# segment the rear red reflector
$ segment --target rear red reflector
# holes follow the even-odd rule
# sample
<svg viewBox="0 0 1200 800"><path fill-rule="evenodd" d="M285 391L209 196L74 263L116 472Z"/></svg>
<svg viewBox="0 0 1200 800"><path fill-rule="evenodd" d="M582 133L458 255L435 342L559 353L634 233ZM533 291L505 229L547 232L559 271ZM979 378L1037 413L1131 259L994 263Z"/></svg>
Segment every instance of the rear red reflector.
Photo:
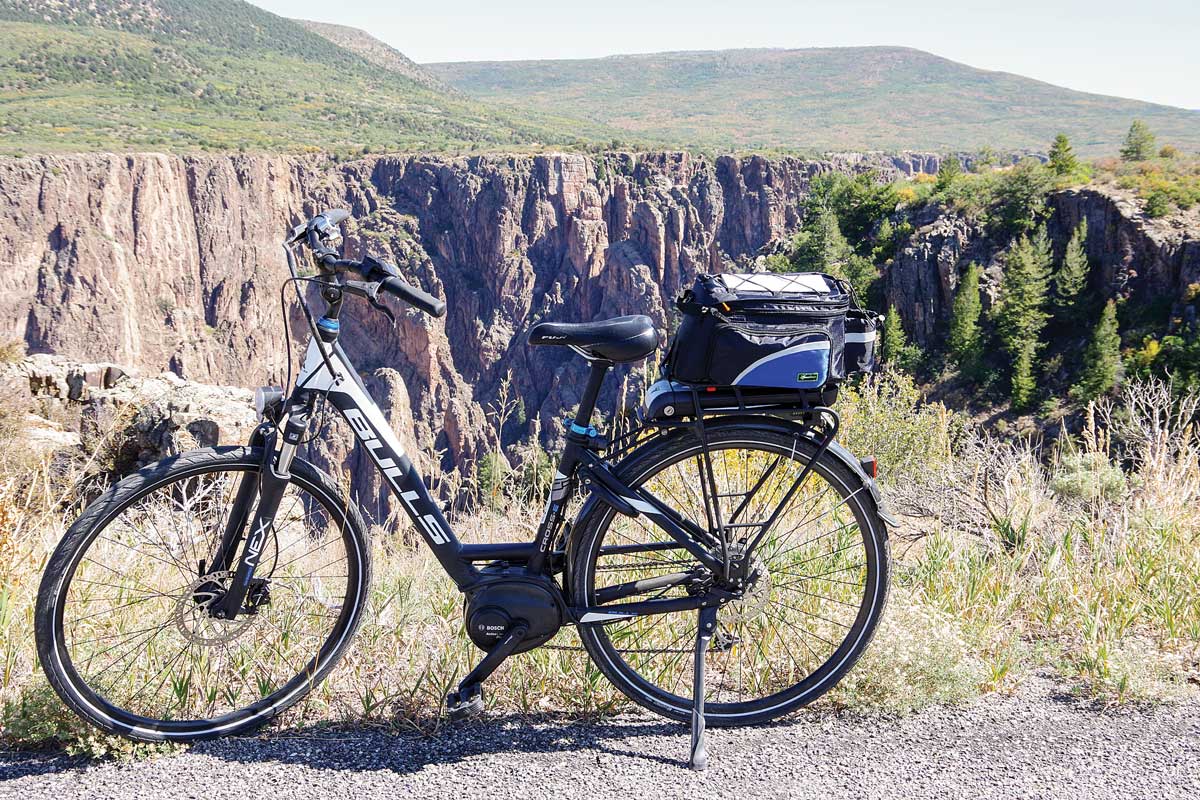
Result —
<svg viewBox="0 0 1200 800"><path fill-rule="evenodd" d="M860 463L865 473L873 479L877 477L878 467L877 460L874 458L861 459Z"/></svg>

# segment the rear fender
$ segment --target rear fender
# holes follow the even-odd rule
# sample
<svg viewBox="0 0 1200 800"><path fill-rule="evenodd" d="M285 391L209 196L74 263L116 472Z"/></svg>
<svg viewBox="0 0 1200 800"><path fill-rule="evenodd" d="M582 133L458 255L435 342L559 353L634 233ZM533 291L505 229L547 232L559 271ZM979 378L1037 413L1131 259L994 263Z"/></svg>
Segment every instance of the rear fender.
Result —
<svg viewBox="0 0 1200 800"><path fill-rule="evenodd" d="M763 415L749 416L722 417L705 420L705 429L711 431L731 429L743 430L752 429L794 435L805 438L815 446L820 446L821 437L812 429L791 420ZM828 446L828 453L846 467L870 493L880 516L888 526L897 527L899 523L888 508L877 483L865 470L859 460L842 445L835 441ZM596 504L605 500L593 492L588 497L576 517L576 525L583 520ZM662 442L656 437L630 453L623 461L639 456L643 448L656 447ZM685 427L671 431L670 436L694 436L693 432ZM619 465L612 470L619 474Z"/></svg>
<svg viewBox="0 0 1200 800"><path fill-rule="evenodd" d="M815 446L820 446L822 438L816 431L795 421L776 417L748 416L721 417L705 424L707 430L742 429L751 428L789 433L806 439ZM835 440L827 447L827 452L845 466L869 491L876 505L878 513L887 525L894 527L898 526L898 522L888 508L877 483L865 470L859 460L846 448Z"/></svg>

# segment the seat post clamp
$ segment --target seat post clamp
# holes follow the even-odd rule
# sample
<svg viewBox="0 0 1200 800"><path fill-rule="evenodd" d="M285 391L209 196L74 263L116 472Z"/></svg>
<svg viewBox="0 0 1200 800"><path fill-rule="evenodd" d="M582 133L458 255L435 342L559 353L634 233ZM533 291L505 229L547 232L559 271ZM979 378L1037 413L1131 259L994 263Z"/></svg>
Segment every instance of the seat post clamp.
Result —
<svg viewBox="0 0 1200 800"><path fill-rule="evenodd" d="M563 420L567 428L569 437L574 439L588 449L599 450L607 449L609 443L607 438L600 435L594 426L581 426L569 417Z"/></svg>

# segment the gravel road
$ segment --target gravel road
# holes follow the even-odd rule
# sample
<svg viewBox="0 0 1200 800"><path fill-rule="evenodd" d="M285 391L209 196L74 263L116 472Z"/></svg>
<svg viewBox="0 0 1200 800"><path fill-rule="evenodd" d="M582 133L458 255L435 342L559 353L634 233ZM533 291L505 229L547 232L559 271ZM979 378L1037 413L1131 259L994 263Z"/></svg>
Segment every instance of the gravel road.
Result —
<svg viewBox="0 0 1200 800"><path fill-rule="evenodd" d="M937 797L1002 798L1025 797L1151 798L1200 797L1200 702L1143 709L1101 711L1073 700L1051 681L1040 678L1026 682L1013 696L987 696L966 707L935 709L897 720L805 713L772 727L710 731L711 769L699 775L681 765L688 745L685 727L638 714L596 724L498 718L452 726L432 738L363 729L278 734L205 743L181 754L128 764L96 763L54 754L0 751L0 798L219 798L234 797L299 798L600 797L785 797L812 798Z"/></svg>

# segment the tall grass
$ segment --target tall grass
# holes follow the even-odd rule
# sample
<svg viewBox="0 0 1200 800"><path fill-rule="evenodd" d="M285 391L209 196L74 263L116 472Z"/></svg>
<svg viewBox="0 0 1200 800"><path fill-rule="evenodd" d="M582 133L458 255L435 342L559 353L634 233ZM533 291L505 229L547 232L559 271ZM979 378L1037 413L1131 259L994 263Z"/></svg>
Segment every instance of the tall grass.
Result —
<svg viewBox="0 0 1200 800"><path fill-rule="evenodd" d="M822 703L829 707L899 712L1013 687L1032 669L1052 668L1081 693L1108 702L1165 699L1187 691L1200 663L1200 444L1194 427L1198 398L1173 399L1170 388L1158 382L1130 386L1119 400L1102 402L1089 409L1082 433L1051 444L991 438L940 406L924 404L908 378L887 374L842 396L843 440L859 456L878 456L886 495L903 524L891 534L896 565L892 601L874 642L854 671ZM289 726L348 721L433 732L443 723L442 698L480 657L461 629L462 599L425 548L415 549L393 529L373 529L374 579L368 613L352 649L330 678L284 719ZM39 672L33 641L33 608L41 569L78 507L77 498L103 461L104 437L95 454L35 452L24 445L19 423L1 419L0 472L0 698L4 739L14 743L57 742L88 753L128 752L128 746L97 735L63 709ZM506 712L595 715L629 707L577 649L541 649L512 658L487 684L489 706ZM464 541L527 540L538 511L535 497L488 503L453 520ZM551 644L572 648L579 643L574 631L564 630Z"/></svg>

